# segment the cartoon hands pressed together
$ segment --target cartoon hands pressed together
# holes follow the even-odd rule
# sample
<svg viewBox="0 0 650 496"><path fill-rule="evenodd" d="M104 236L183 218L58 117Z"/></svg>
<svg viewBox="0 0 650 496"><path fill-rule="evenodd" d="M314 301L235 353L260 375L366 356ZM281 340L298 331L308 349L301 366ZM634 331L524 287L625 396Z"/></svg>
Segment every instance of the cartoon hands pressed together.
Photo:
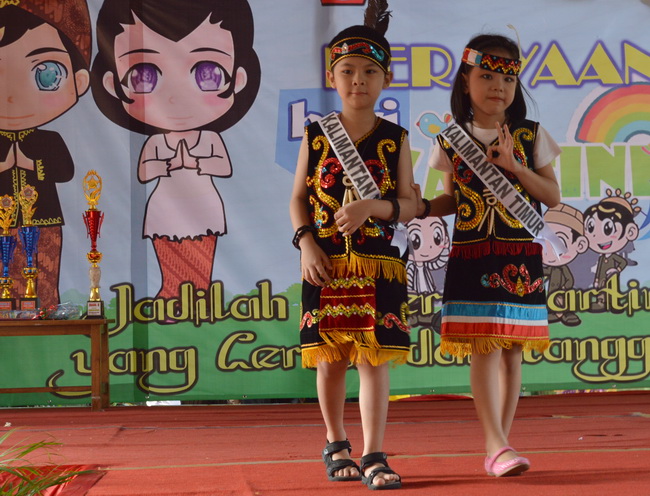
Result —
<svg viewBox="0 0 650 496"><path fill-rule="evenodd" d="M191 155L189 148L185 139L181 139L178 144L175 155L168 160L167 159L168 172L183 168L194 169L198 169L199 162L198 158Z"/></svg>

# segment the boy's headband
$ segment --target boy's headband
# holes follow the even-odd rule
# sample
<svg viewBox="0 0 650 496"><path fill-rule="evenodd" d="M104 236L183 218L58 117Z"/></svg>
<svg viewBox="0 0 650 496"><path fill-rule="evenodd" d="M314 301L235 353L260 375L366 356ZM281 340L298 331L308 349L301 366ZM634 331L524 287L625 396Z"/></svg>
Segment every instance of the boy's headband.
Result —
<svg viewBox="0 0 650 496"><path fill-rule="evenodd" d="M481 52L467 47L464 51L462 61L463 62L469 65L479 67L483 69L508 75L518 75L521 68L521 61L518 59L511 59Z"/></svg>
<svg viewBox="0 0 650 496"><path fill-rule="evenodd" d="M384 72L388 74L391 59L390 52L383 47L377 42L367 38L359 37L349 37L337 41L330 49L330 71L336 63L345 58L352 56L358 56L366 58L374 62L381 67Z"/></svg>

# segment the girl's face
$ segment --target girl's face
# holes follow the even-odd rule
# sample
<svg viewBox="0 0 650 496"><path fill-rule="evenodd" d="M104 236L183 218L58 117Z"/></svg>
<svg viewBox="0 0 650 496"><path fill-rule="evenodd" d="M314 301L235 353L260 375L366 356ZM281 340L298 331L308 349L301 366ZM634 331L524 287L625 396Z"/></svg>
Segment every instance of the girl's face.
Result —
<svg viewBox="0 0 650 496"><path fill-rule="evenodd" d="M465 87L465 93L469 95L475 121L479 123L485 123L487 127L492 127L495 120L504 123L506 110L513 102L518 81L516 76L502 74L497 72L486 70L479 67L471 67L468 73L463 75ZM497 49L488 52L492 55L511 58L510 54L504 50Z"/></svg>
<svg viewBox="0 0 650 496"><path fill-rule="evenodd" d="M84 69L74 74L70 57L60 38L58 31L49 24L42 24L28 31L14 43L0 47L0 82L0 129L8 131L18 131L38 127L55 119L75 105L79 96L87 90L89 83L89 73Z"/></svg>
<svg viewBox="0 0 650 496"><path fill-rule="evenodd" d="M124 31L115 38L114 51L118 77L125 93L134 103L123 102L126 112L135 119L151 126L170 131L185 131L199 128L217 120L233 106L235 95L246 85L246 71L242 68L235 69L235 50L231 32L221 28L220 24L211 24L208 18L191 33L177 42L165 38L149 28L136 17L134 25L124 25ZM109 92L115 96L113 73L104 74L103 84Z"/></svg>
<svg viewBox="0 0 650 496"><path fill-rule="evenodd" d="M328 71L327 75L331 86L336 89L342 101L343 105L356 110L363 109L369 109L374 110L374 106L383 89L388 87L392 79L392 73L387 74L375 63L363 57L351 56L340 61L334 66L333 71Z"/></svg>
<svg viewBox="0 0 650 496"><path fill-rule="evenodd" d="M448 234L444 225L440 219L435 217L428 217L424 219L415 219L409 222L408 229L413 248L412 259L416 262L427 262L437 260L445 249L449 247L449 239Z"/></svg>

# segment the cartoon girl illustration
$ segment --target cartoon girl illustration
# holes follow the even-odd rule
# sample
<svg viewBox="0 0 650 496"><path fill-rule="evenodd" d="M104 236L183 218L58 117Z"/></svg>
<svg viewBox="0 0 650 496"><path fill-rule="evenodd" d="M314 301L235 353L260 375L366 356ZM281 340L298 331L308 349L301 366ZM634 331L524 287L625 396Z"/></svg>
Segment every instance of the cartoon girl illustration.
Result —
<svg viewBox="0 0 650 496"><path fill-rule="evenodd" d="M26 185L33 186L39 195L32 222L41 229L36 260L38 270L37 291L41 306L50 307L59 303L59 282L64 220L56 184L70 181L74 175L74 162L60 134L39 128L58 118L74 106L89 87L89 71L91 48L91 25L86 0L22 0L18 2L0 2L0 116L0 196L9 195L17 201L19 193ZM26 264L24 253L17 248L10 272L18 274ZM14 297L24 293L25 282L21 276L14 279ZM12 235L21 221L19 213L15 212L12 227Z"/></svg>
<svg viewBox="0 0 650 496"><path fill-rule="evenodd" d="M253 17L246 0L145 0L137 2L105 0L98 15L97 30L99 50L91 71L91 88L98 107L107 117L120 126L149 136L142 149L138 165L138 178L141 183L157 182L148 200L144 217L143 238L151 238L161 270L162 285L157 298L177 297L180 283L191 282L195 289L207 289L210 285L218 237L227 233L224 205L212 178L231 177L232 168L226 147L219 133L231 127L246 114L256 97L260 81L260 64L253 47Z"/></svg>

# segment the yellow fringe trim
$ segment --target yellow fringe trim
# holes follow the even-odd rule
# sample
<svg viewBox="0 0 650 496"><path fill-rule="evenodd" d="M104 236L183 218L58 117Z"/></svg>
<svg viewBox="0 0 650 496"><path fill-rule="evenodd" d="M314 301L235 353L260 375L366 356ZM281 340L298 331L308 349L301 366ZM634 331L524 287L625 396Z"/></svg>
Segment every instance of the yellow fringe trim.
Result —
<svg viewBox="0 0 650 496"><path fill-rule="evenodd" d="M400 283L406 283L406 272L404 263L400 261L363 258L351 253L349 258L331 260L333 268L333 278L341 278L353 275L371 277L376 280L381 276L389 280L397 279Z"/></svg>
<svg viewBox="0 0 650 496"><path fill-rule="evenodd" d="M522 340L502 338L468 338L464 339L456 338L452 341L448 340L443 337L440 346L441 353L451 355L462 358L473 353L487 354L499 348L506 349L511 349L513 345L521 345L524 351L531 351L544 352L550 345L549 340Z"/></svg>
<svg viewBox="0 0 650 496"><path fill-rule="evenodd" d="M380 348L374 332L336 332L320 334L326 343L311 347L302 349L302 368L312 368L322 361L332 363L348 358L352 364L369 364L373 366L377 366L389 361L396 365L407 363L410 349L406 348Z"/></svg>

